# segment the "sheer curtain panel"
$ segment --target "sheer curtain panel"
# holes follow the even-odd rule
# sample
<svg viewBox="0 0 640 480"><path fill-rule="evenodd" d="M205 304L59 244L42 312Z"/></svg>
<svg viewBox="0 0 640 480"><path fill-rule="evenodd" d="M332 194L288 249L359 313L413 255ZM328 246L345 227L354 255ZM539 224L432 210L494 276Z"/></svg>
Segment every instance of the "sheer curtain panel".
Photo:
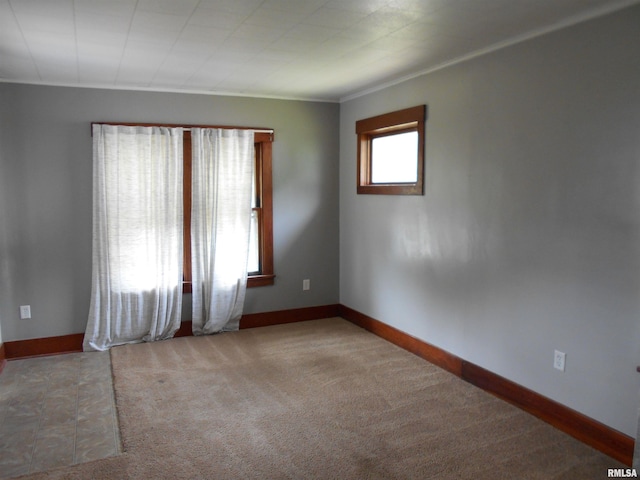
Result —
<svg viewBox="0 0 640 480"><path fill-rule="evenodd" d="M250 237L251 207L254 161L254 132L247 130L192 128L192 196L191 229L192 279L192 300L193 304L192 323L193 334L199 335L238 329L243 308L247 281L247 267Z"/></svg>
<svg viewBox="0 0 640 480"><path fill-rule="evenodd" d="M183 157L182 142L183 132L181 128L93 125L93 229L92 294L88 322L83 346L85 351L107 349L115 345L171 338L180 325L182 300Z"/></svg>

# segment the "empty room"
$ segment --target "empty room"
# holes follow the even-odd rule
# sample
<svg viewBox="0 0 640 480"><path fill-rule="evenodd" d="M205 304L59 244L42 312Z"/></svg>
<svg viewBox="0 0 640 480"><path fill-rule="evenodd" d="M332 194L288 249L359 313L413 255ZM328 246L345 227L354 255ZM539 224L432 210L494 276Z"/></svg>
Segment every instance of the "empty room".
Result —
<svg viewBox="0 0 640 480"><path fill-rule="evenodd" d="M405 479L491 478L574 479L636 476L640 454L636 445L640 399L640 159L640 4L639 0L0 0L0 478Z"/></svg>

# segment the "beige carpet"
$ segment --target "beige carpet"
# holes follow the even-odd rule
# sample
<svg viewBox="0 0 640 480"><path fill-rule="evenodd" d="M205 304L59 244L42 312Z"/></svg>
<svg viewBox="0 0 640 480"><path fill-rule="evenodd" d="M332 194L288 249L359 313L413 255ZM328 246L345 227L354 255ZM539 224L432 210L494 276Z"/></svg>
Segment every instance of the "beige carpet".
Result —
<svg viewBox="0 0 640 480"><path fill-rule="evenodd" d="M186 337L155 343L116 347L111 352L124 455L53 471L30 478L153 479L508 479L606 479L608 468L622 468L621 464L584 445L535 418L340 318L245 330L209 337Z"/></svg>

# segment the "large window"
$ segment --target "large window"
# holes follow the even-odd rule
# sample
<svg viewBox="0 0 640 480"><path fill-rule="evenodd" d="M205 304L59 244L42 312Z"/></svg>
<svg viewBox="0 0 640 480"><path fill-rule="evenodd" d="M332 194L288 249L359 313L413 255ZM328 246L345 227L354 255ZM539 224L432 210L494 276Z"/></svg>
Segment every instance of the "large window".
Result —
<svg viewBox="0 0 640 480"><path fill-rule="evenodd" d="M424 145L426 106L423 105L361 120L356 122L356 131L358 142L357 193L362 194L423 195L424 161Z"/></svg>
<svg viewBox="0 0 640 480"><path fill-rule="evenodd" d="M255 287L274 284L273 247L272 178L272 144L274 136L272 129L250 129L254 130L254 158L255 162L251 220L251 240L248 269L248 276L247 287ZM191 146L191 133L189 129L192 125L142 124L138 123L134 124L118 123L118 125L184 127L183 142L183 195L184 213L183 236L183 292L187 293L191 292L191 237L190 233L191 219ZM204 126L204 128L243 128L234 127Z"/></svg>
<svg viewBox="0 0 640 480"><path fill-rule="evenodd" d="M274 284L273 247L272 181L272 149L273 133L269 131L255 131L254 136L254 158L255 162L252 203L251 224L251 236L248 269L248 276L247 287L255 287ZM185 293L191 292L191 238L190 234L191 216L191 134L187 129L184 133L183 155L184 167L184 236L183 289Z"/></svg>

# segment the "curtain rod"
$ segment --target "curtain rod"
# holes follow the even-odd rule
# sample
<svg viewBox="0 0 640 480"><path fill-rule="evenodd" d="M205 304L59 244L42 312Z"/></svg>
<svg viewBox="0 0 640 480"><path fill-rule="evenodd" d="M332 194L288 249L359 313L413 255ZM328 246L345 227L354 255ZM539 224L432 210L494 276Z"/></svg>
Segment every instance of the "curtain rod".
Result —
<svg viewBox="0 0 640 480"><path fill-rule="evenodd" d="M270 128L254 127L229 126L211 125L202 125L170 124L148 123L109 122L91 122L91 126L96 125L128 126L157 127L182 128L186 131L191 131L192 128L206 128L227 129L250 130L256 133L264 133L273 134L275 130Z"/></svg>

